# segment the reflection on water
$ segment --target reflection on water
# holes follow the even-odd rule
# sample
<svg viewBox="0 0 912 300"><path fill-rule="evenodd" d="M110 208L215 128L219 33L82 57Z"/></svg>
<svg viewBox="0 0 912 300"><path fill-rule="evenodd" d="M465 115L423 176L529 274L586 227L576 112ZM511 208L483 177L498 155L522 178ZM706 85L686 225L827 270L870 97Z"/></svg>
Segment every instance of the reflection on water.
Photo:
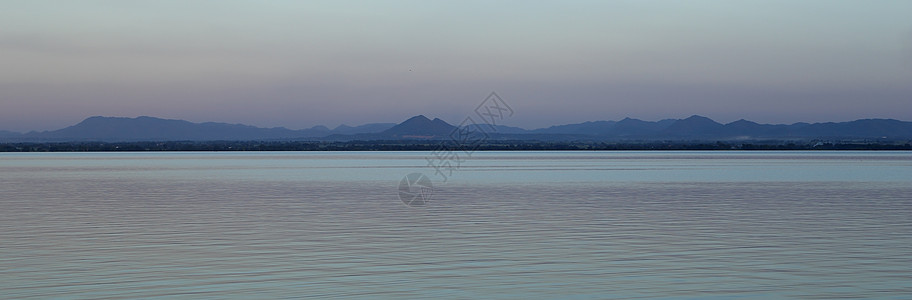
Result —
<svg viewBox="0 0 912 300"><path fill-rule="evenodd" d="M552 298L572 295L581 298L689 297L898 298L912 294L912 195L910 179L889 174L912 171L908 153L816 155L801 153L733 157L728 153L679 154L675 152L561 154L526 152L480 154L446 184L436 184L432 203L422 208L408 208L396 196L400 176L423 167L422 153L310 154L88 154L0 155L0 298L125 298L171 296L203 298L351 297L372 298ZM750 166L779 166L813 175L810 180L796 180L773 169L750 170ZM821 173L835 168L856 177L849 180ZM867 176L879 167L889 175ZM562 178L549 183L547 176Z"/></svg>

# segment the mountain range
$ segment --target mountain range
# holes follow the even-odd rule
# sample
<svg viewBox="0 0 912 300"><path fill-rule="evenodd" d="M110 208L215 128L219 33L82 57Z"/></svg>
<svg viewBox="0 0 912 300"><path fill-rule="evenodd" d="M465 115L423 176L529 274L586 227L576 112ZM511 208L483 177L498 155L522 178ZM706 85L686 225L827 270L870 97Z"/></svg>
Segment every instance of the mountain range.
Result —
<svg viewBox="0 0 912 300"><path fill-rule="evenodd" d="M500 140L569 141L576 140L603 141L671 140L803 140L818 139L841 140L859 139L898 140L912 139L912 122L889 119L864 119L847 122L802 123L771 125L743 120L722 124L705 117L695 115L684 119L668 119L657 121L646 121L630 118L617 121L597 121L560 125L530 130L502 125L490 126L486 124L474 125L462 129L461 133L474 133L477 138ZM0 130L0 142L75 142L79 141L118 142L141 141L203 141L226 140L237 141L260 140L304 140L327 141L366 140L433 140L450 139L455 136L457 127L437 118L432 119L419 115L399 123L375 123L356 126L341 125L333 129L321 126L298 130L294 130L281 127L263 128L246 125L208 122L200 123L143 116L134 118L96 116L88 118L78 124L54 131L20 133Z"/></svg>

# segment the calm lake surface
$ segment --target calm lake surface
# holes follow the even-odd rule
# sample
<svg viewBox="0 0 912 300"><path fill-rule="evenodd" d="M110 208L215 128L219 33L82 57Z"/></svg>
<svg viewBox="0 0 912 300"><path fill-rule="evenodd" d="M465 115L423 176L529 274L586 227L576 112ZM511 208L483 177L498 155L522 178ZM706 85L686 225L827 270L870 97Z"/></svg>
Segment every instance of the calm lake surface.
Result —
<svg viewBox="0 0 912 300"><path fill-rule="evenodd" d="M477 152L463 158L459 168L443 170L446 180L428 165L429 152L246 152L208 153L0 153L0 299L89 298L300 298L304 297L506 299L535 298L591 299L596 298L860 298L907 299L912 293L912 152ZM399 199L398 186L404 175L423 172L433 183L431 202L421 207L408 207Z"/></svg>

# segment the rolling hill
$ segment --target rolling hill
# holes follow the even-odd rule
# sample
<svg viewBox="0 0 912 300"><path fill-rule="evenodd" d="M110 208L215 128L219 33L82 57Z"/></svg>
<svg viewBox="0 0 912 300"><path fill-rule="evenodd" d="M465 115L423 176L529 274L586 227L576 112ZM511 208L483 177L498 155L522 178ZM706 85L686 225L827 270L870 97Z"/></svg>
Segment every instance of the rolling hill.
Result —
<svg viewBox="0 0 912 300"><path fill-rule="evenodd" d="M695 115L684 119L668 119L654 122L628 118L618 121L598 121L560 125L531 130L501 125L491 127L484 124L477 125L469 130L484 131L485 137L494 140L570 141L575 140L604 141L628 141L673 140L682 141L776 140L817 139L840 140L861 139L894 140L912 139L912 122L889 119L866 119L844 122L777 124L760 124L745 120L722 124L702 116ZM133 118L95 116L69 127L52 131L21 133L0 130L0 142L69 142L90 141L113 142L148 141L179 141L318 140L333 141L356 140L437 140L448 139L457 127L437 118L431 119L419 114L400 123L375 123L356 126L341 125L333 129L321 126L298 130L293 130L281 127L263 128L239 124L217 123L195 123L182 120L164 119L146 116Z"/></svg>

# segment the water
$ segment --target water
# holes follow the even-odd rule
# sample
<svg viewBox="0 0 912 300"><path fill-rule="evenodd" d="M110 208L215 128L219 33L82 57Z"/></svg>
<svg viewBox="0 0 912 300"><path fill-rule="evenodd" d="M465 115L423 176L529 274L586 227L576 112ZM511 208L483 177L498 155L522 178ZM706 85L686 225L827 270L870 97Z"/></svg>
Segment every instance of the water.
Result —
<svg viewBox="0 0 912 300"><path fill-rule="evenodd" d="M336 297L365 298L556 298L579 299L604 298L908 298L912 290L912 152L476 152L444 179L427 165L426 152L256 152L244 153L2 153L0 161L0 299L73 298L293 298ZM406 207L397 197L398 180L412 171L425 173L434 183L432 201L424 207Z"/></svg>

